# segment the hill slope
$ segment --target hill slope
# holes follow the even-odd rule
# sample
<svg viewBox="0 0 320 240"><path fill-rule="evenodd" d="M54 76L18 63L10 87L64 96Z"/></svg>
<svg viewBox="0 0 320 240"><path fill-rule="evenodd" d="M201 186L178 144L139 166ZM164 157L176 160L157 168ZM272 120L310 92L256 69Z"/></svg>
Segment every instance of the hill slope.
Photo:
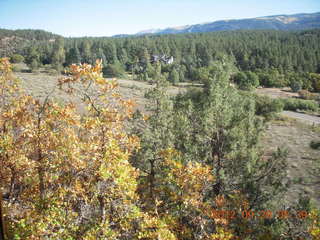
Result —
<svg viewBox="0 0 320 240"><path fill-rule="evenodd" d="M33 43L35 43L47 41L55 41L56 38L61 37L61 36L42 30L34 30L28 29L20 30L16 30L0 29L0 56L9 56L13 53L21 51L24 47L29 45Z"/></svg>
<svg viewBox="0 0 320 240"><path fill-rule="evenodd" d="M162 29L154 29L142 31L135 35L158 34L169 34L188 33L211 32L217 31L238 30L255 30L262 29L285 30L300 30L309 29L320 28L320 12L316 13L306 14L282 15L270 16L247 19L233 20L226 20L216 21L208 23L202 24L190 25L178 27Z"/></svg>

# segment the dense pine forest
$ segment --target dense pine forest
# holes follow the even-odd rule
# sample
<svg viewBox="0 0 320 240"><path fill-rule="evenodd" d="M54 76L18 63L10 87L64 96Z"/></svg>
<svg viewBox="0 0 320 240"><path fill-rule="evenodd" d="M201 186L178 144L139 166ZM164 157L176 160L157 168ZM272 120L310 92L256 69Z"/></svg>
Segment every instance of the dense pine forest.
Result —
<svg viewBox="0 0 320 240"><path fill-rule="evenodd" d="M4 228L7 239L129 240L133 239L154 240L265 240L320 239L320 223L319 206L303 193L289 205L282 202L292 181L288 178L288 150L280 146L266 156L261 140L271 120L280 121L276 114L283 110L305 110L317 115L319 108L320 76L320 30L296 31L237 31L210 33L112 38L66 38L42 31L26 30L16 31L0 30L0 116L0 173ZM52 89L41 99L26 93L14 74L22 61L29 66L28 71L36 73L41 68L57 74L56 88ZM135 111L133 102L121 96L115 76L153 84L144 95L148 99L145 112ZM290 91L299 93L302 99L273 99L256 95L251 91L258 87L290 87ZM188 81L193 88L173 96L168 94L167 87ZM54 90L69 95L68 101L58 101L51 96ZM314 167L309 173L319 178L320 166L318 159L311 159ZM311 147L319 151L318 138ZM76 104L81 104L84 109L80 114ZM319 133L318 126L312 126L312 131Z"/></svg>
<svg viewBox="0 0 320 240"><path fill-rule="evenodd" d="M311 73L320 73L320 30L314 30L293 32L277 31L242 31L190 34L151 36L120 38L64 38L42 31L22 30L18 31L0 30L0 37L4 39L11 35L29 42L29 47L22 43L22 47L8 47L8 52L1 52L2 56L13 56L22 55L27 63L33 69L49 64L59 71L64 67L74 63L94 63L96 59L103 59L104 68L104 75L111 77L121 77L130 72L133 78L147 81L154 78L156 68L152 62L153 56L173 56L173 64L163 65L161 71L167 79L173 83L188 81L202 81L205 74L209 71L212 64L215 60L221 60L224 56L236 66L238 75L234 75L234 81L239 83L245 88L252 86L280 87L293 85L297 85L307 90L318 91L319 87L315 82L320 76Z"/></svg>

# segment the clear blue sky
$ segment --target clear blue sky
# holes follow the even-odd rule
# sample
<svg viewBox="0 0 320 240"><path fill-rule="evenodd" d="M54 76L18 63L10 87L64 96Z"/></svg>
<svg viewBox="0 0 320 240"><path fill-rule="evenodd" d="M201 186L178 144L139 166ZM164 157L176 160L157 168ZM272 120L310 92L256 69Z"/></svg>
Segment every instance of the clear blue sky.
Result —
<svg viewBox="0 0 320 240"><path fill-rule="evenodd" d="M135 33L139 31L154 28L161 28L208 22L217 20L247 18L262 16L281 14L307 13L320 12L320 0L158 0L160 1L152 0L0 0L0 28L15 29L41 29L60 34L67 37L72 36L109 36L122 33Z"/></svg>

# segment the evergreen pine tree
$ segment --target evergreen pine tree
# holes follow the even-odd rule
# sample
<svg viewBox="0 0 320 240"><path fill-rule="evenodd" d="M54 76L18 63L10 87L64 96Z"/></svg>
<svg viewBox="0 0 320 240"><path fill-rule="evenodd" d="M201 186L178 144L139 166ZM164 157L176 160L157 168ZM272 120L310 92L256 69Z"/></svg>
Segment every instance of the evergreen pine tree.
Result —
<svg viewBox="0 0 320 240"><path fill-rule="evenodd" d="M52 57L52 61L51 63L53 68L57 70L57 71L61 71L62 69L62 65L63 65L65 61L65 57L64 42L62 38L60 38L56 40L53 50Z"/></svg>
<svg viewBox="0 0 320 240"><path fill-rule="evenodd" d="M180 78L179 80L179 74L175 68L170 72L169 77L169 81L174 85L175 85L179 82Z"/></svg>
<svg viewBox="0 0 320 240"><path fill-rule="evenodd" d="M77 64L81 63L81 56L79 50L77 46L74 47L69 49L69 50L66 55L66 65L68 66L72 64Z"/></svg>
<svg viewBox="0 0 320 240"><path fill-rule="evenodd" d="M286 173L284 171L286 164L281 151L271 159L266 162L262 158L261 152L258 143L263 126L261 120L255 116L255 107L253 99L245 98L237 92L237 90L230 86L229 81L230 76L228 64L219 65L219 69L210 78L203 92L197 92L180 98L175 109L175 115L179 116L179 121L176 125L186 126L177 133L176 145L180 151L184 153L187 158L194 161L199 161L207 164L213 168L216 179L215 183L209 196L215 196L221 194L230 194L232 191L239 190L247 196L252 207L262 207L278 193L280 193L284 188L282 180ZM272 190L267 187L273 184L278 186ZM184 143L179 143L180 139L184 139ZM191 146L190 150L187 146Z"/></svg>

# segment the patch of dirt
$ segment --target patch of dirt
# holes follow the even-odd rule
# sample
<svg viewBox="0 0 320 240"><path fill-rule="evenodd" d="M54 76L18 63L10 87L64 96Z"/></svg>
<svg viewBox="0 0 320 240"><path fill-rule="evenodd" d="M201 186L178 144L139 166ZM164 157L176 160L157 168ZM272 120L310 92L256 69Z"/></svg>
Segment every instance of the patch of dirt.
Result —
<svg viewBox="0 0 320 240"><path fill-rule="evenodd" d="M289 111L284 111L280 113L282 114L280 115L284 116L294 118L297 120L306 124L313 125L320 125L320 118L318 116L306 114L305 113L301 113Z"/></svg>
<svg viewBox="0 0 320 240"><path fill-rule="evenodd" d="M254 91L258 94L261 95L266 95L272 98L282 98L297 97L299 96L298 93L295 93L290 90L290 88L258 88Z"/></svg>
<svg viewBox="0 0 320 240"><path fill-rule="evenodd" d="M265 133L263 140L263 146L265 146L265 155L270 156L274 150L276 152L277 147L286 148L288 151L288 159L287 157L288 164L287 175L291 184L285 197L282 204L285 205L289 203L295 204L297 202L299 195L304 194L310 197L319 208L320 206L320 182L319 176L314 175L313 171L316 161L320 162L320 158L319 156L320 150L314 150L309 145L312 140L320 140L320 134L310 126L305 125L299 122L290 120L292 121L278 122L273 122L269 124L268 129Z"/></svg>
<svg viewBox="0 0 320 240"><path fill-rule="evenodd" d="M57 84L57 80L63 75L50 75L44 72L32 73L22 72L18 72L14 74L20 79L22 83L22 87L26 90L27 93L32 95L36 97L43 98L54 89ZM141 111L145 111L145 107L147 100L144 96L146 91L156 86L145 82L129 80L121 79L117 79L119 86L119 91L125 99L131 99L135 101L136 105L136 109L138 109ZM72 100L71 96L56 88L52 96L53 97L60 101L67 101ZM180 87L170 86L167 92L171 95L175 95L186 90L189 85L184 85Z"/></svg>

